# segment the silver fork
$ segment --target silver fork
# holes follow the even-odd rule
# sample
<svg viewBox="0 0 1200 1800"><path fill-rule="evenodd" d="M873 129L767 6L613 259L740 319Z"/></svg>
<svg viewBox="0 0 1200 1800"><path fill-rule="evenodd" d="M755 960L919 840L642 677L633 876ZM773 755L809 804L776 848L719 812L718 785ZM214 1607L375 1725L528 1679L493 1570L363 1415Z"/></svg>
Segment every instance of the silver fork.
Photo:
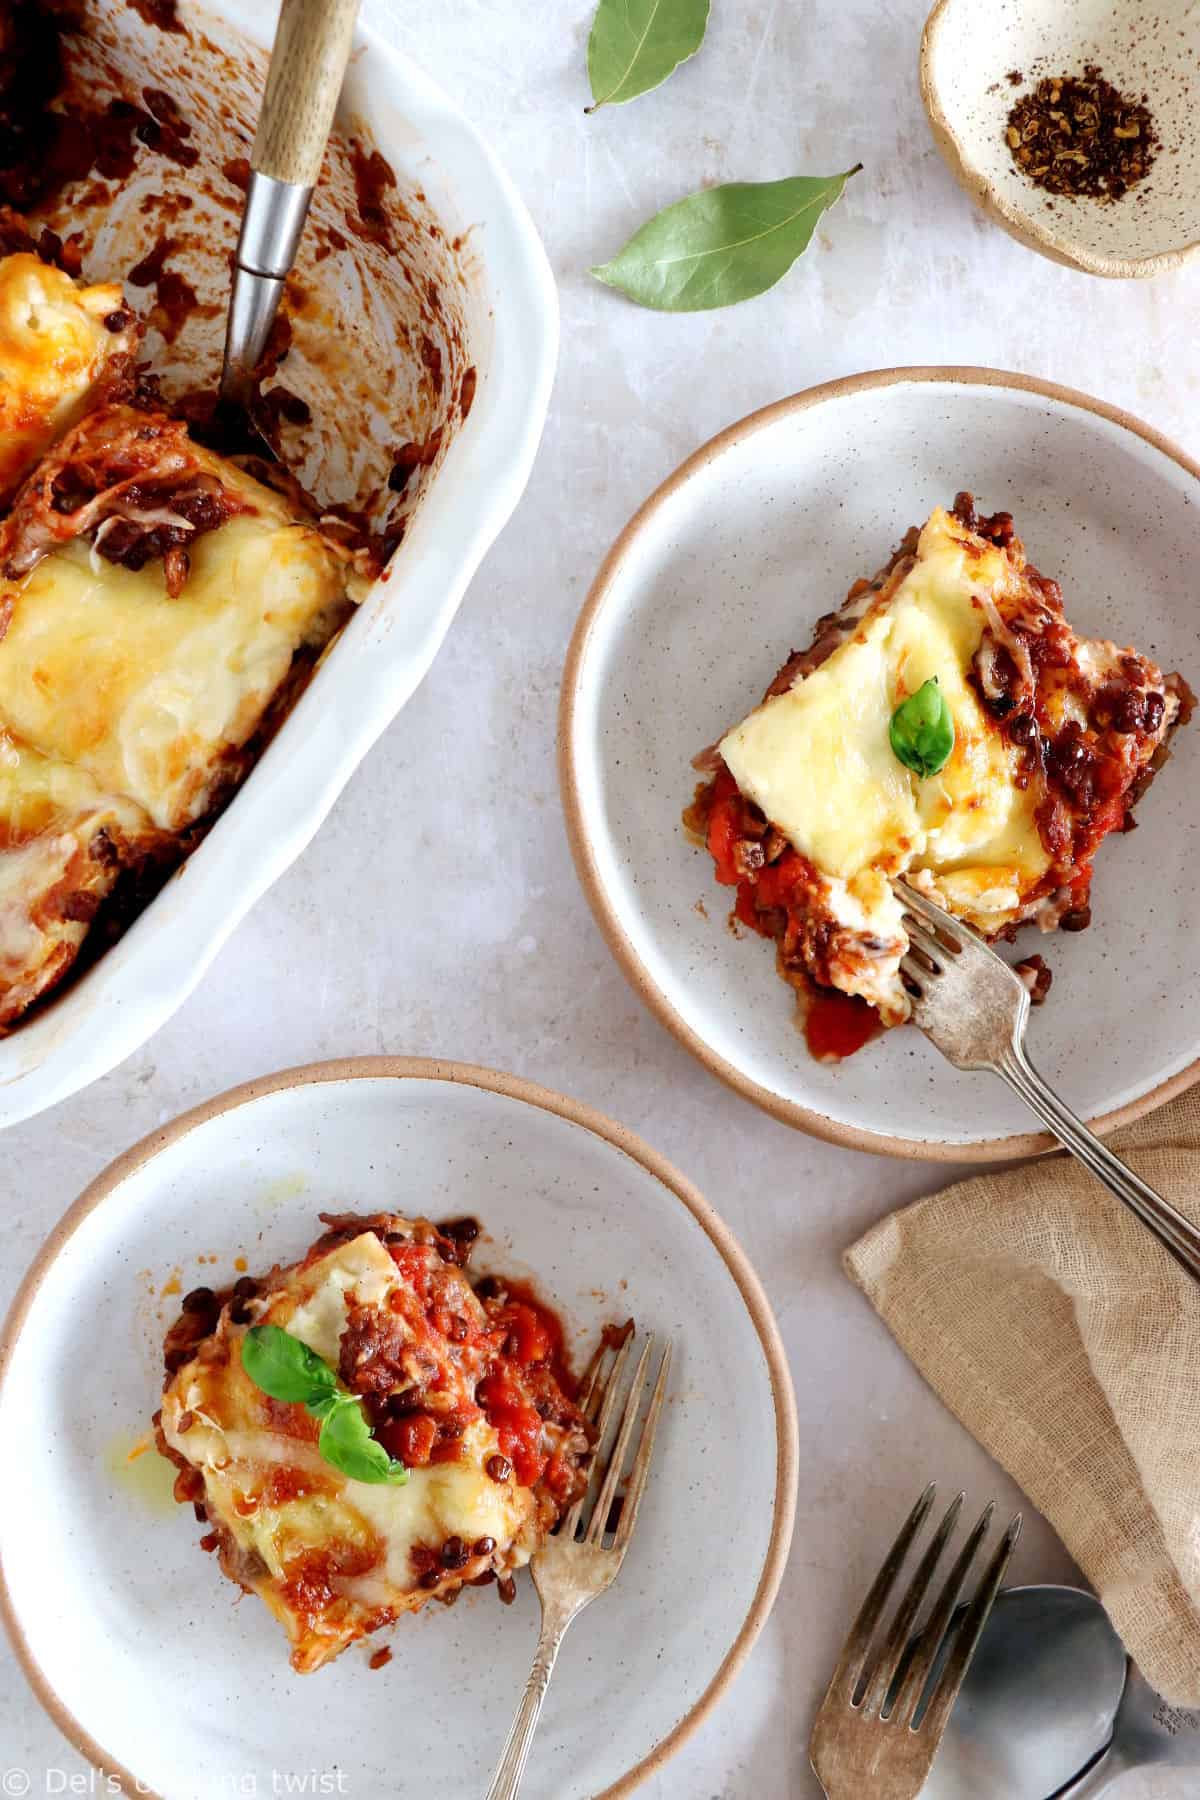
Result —
<svg viewBox="0 0 1200 1800"><path fill-rule="evenodd" d="M596 1425L596 1455L587 1490L567 1513L553 1536L531 1557L530 1568L541 1603L542 1621L532 1671L487 1795L487 1800L516 1800L539 1717L563 1637L576 1615L611 1584L621 1567L631 1539L646 1482L671 1362L671 1344L666 1342L633 1459L615 1528L609 1519L645 1393L654 1339L650 1337L640 1355L608 1459L600 1466L605 1437L616 1403L633 1340L630 1334L618 1350L607 1373L602 1373L604 1351L594 1361L581 1409ZM587 1503L594 1489L598 1490L590 1509Z"/></svg>
<svg viewBox="0 0 1200 1800"><path fill-rule="evenodd" d="M907 913L905 924L912 947L899 963L912 997L913 1019L950 1062L962 1070L987 1069L1003 1078L1063 1145L1129 1207L1192 1276L1200 1281L1200 1231L1178 1210L1139 1177L1070 1110L1028 1060L1023 1044L1030 1006L1029 995L1019 977L970 926L957 919L906 882L898 880L892 885Z"/></svg>
<svg viewBox="0 0 1200 1800"><path fill-rule="evenodd" d="M810 1761L828 1800L914 1800L925 1783L963 1680L1004 1576L1022 1524L1020 1513L1010 1522L955 1630L945 1661L938 1654L954 1619L957 1602L971 1564L991 1524L995 1505L989 1503L960 1552L916 1640L913 1629L947 1542L954 1530L965 1496L961 1491L951 1504L900 1601L881 1650L872 1655L874 1637L902 1565L931 1508L936 1490L930 1483L914 1507L879 1572L854 1623L816 1719L809 1742Z"/></svg>

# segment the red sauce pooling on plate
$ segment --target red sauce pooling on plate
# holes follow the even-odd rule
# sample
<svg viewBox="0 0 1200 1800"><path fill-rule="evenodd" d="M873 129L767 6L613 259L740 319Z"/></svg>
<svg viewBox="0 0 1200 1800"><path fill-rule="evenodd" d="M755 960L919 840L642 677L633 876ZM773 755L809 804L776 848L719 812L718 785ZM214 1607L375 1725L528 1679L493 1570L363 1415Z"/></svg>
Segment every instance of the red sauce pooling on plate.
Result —
<svg viewBox="0 0 1200 1800"><path fill-rule="evenodd" d="M498 1362L476 1389L476 1400L498 1434L502 1456L510 1461L520 1483L531 1487L545 1475L552 1492L557 1488L557 1471L547 1471L548 1457L542 1446L542 1416L537 1402L546 1398L547 1377L570 1401L577 1387L566 1359L562 1324L556 1313L525 1283L505 1281L506 1301L493 1317L493 1329L504 1333Z"/></svg>
<svg viewBox="0 0 1200 1800"><path fill-rule="evenodd" d="M877 1012L863 999L831 989L813 991L807 1002L804 1020L804 1034L807 1046L815 1059L828 1062L840 1061L853 1054L881 1032L882 1026Z"/></svg>

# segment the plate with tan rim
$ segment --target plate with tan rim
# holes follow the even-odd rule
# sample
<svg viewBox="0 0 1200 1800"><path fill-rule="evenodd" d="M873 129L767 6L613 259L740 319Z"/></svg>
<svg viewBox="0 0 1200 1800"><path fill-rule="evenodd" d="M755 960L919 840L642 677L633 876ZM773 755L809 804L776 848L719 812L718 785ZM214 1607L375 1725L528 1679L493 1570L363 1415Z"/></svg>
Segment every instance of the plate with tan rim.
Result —
<svg viewBox="0 0 1200 1800"><path fill-rule="evenodd" d="M0 1439L21 1445L23 1480L0 1487L0 1611L36 1693L69 1740L128 1792L194 1800L225 1793L330 1792L371 1800L381 1793L472 1800L484 1791L533 1660L538 1604L527 1575L507 1609L484 1587L364 1641L314 1676L292 1673L281 1632L257 1600L241 1599L198 1548L199 1525L170 1499L171 1471L152 1449L137 1455L161 1385L161 1333L181 1287L226 1285L242 1258L255 1271L306 1249L321 1210L475 1213L485 1227L481 1266L537 1277L540 1291L562 1310L577 1354L617 1315L671 1336L676 1352L649 1485L622 1574L567 1636L522 1792L537 1800L626 1794L663 1764L725 1692L763 1624L775 1595L791 1535L796 1483L796 1409L781 1344L759 1283L727 1229L688 1180L630 1133L587 1108L517 1078L453 1063L370 1057L288 1071L224 1094L142 1141L96 1179L58 1226L22 1285L0 1344ZM389 1664L372 1671L367 1656L387 1643Z"/></svg>
<svg viewBox="0 0 1200 1800"><path fill-rule="evenodd" d="M982 369L922 368L873 372L816 387L749 416L701 448L643 504L612 548L595 581L574 633L564 677L559 732L560 776L572 854L597 920L626 975L662 1021L717 1076L782 1120L844 1145L895 1155L971 1160L1028 1154L1050 1147L999 1080L954 1071L910 1025L890 1031L838 1065L810 1057L768 942L735 938L727 923L730 898L680 824L697 778L690 759L754 706L789 651L810 641L817 617L840 604L853 580L878 568L909 526L969 488L984 511L1011 511L1033 564L1062 583L1067 617L1081 633L1131 644L1196 684L1200 677L1200 611L1195 602L1200 469L1186 454L1125 412L1030 377ZM1170 760L1138 809L1138 832L1108 841L1097 856L1090 931L1046 937L1027 929L1017 943L1047 957L1055 985L1029 1024L1029 1054L1070 1103L1103 1132L1160 1104L1200 1075L1200 881L1200 729L1180 731Z"/></svg>

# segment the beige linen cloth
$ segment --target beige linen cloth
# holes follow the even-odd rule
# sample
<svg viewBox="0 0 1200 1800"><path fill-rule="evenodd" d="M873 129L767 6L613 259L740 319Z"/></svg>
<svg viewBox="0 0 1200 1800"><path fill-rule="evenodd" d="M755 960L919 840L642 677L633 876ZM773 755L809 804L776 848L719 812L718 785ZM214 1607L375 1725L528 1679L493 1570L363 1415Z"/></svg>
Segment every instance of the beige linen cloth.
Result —
<svg viewBox="0 0 1200 1800"><path fill-rule="evenodd" d="M1047 1517L1104 1602L1113 1624L1149 1681L1171 1702L1200 1707L1200 1289L1135 1218L1071 1157L1060 1155L1014 1171L987 1174L956 1184L887 1218L846 1252L845 1267L934 1390ZM1200 1086L1113 1139L1135 1170L1191 1218L1200 1223Z"/></svg>

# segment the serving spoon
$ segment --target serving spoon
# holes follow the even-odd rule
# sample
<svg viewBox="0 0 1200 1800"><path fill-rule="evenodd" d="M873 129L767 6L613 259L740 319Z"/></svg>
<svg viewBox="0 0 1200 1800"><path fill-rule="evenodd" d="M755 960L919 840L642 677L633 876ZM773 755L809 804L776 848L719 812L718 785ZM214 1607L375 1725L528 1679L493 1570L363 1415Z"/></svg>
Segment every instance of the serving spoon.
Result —
<svg viewBox="0 0 1200 1800"><path fill-rule="evenodd" d="M250 161L250 171L232 281L220 390L222 405L246 415L253 395L254 373L263 356L287 276L292 267L312 195L319 174L351 47L359 0L282 0L265 90Z"/></svg>
<svg viewBox="0 0 1200 1800"><path fill-rule="evenodd" d="M921 1800L1095 1800L1129 1770L1153 1765L1200 1769L1200 1716L1167 1707L1129 1660L1099 1600L1092 1594L1069 1586L1041 1585L1004 1590L997 1599L965 1679Z"/></svg>

